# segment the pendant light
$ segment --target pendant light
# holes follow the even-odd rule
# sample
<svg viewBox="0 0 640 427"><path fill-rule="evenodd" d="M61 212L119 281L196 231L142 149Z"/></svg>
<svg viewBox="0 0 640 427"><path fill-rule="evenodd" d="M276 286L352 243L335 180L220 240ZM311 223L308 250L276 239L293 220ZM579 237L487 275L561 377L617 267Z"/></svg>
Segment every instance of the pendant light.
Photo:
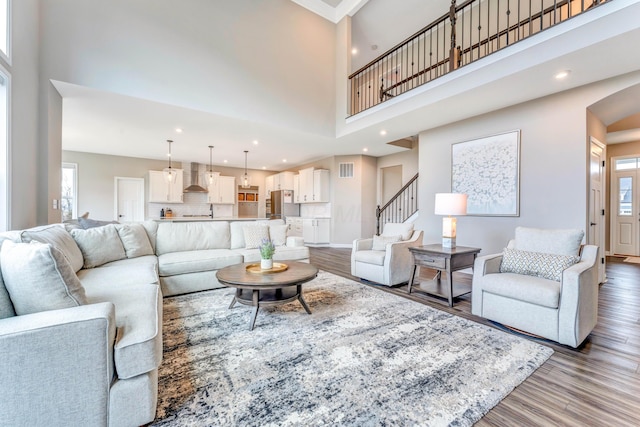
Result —
<svg viewBox="0 0 640 427"><path fill-rule="evenodd" d="M177 171L173 169L172 170L171 161L171 144L174 142L171 140L167 140L167 141L169 145L169 151L168 155L169 159L169 165L167 168L163 169L163 174L165 178L165 180L169 183L175 183L176 181L177 175Z"/></svg>
<svg viewBox="0 0 640 427"><path fill-rule="evenodd" d="M212 150L215 146L208 146L210 150L210 159L209 166L208 170L206 174L206 178L209 184L213 184L215 176L215 175L212 168Z"/></svg>
<svg viewBox="0 0 640 427"><path fill-rule="evenodd" d="M246 189L250 188L250 181L249 176L247 172L247 159L248 151L246 150L244 151L245 155L245 171L242 180L241 188Z"/></svg>

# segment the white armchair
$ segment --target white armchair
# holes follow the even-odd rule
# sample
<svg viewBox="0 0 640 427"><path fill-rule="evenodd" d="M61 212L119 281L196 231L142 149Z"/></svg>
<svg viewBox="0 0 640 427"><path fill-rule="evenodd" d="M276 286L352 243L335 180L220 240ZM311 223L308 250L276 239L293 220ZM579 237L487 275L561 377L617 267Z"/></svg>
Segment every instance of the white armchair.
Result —
<svg viewBox="0 0 640 427"><path fill-rule="evenodd" d="M472 314L573 347L579 346L594 328L597 322L598 298L598 276L597 272L598 246L586 245L579 250L584 233L580 230L547 230L517 227L515 239L510 241L504 253L479 257L475 260L472 290ZM564 260L572 257L576 258L563 265Z"/></svg>
<svg viewBox="0 0 640 427"><path fill-rule="evenodd" d="M408 248L422 245L422 238L423 232L419 230L413 230L413 224L401 223L386 223L382 235L364 239L356 239L353 243L351 258L351 274L356 277L388 286L392 286L408 282L413 271L413 257Z"/></svg>

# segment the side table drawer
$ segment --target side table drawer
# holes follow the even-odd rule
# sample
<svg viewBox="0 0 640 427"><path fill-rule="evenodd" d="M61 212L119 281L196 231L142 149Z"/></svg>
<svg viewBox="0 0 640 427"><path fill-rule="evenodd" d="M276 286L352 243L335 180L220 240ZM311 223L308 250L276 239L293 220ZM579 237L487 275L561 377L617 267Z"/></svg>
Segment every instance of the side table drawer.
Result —
<svg viewBox="0 0 640 427"><path fill-rule="evenodd" d="M436 255L416 253L413 253L415 263L421 266L434 268L437 269L446 269L446 257Z"/></svg>

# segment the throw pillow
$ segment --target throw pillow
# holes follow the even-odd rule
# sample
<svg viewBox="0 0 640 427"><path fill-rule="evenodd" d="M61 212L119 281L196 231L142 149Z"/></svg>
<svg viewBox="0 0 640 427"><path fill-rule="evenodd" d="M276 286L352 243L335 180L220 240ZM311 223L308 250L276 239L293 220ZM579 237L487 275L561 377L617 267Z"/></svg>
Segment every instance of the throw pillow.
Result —
<svg viewBox="0 0 640 427"><path fill-rule="evenodd" d="M243 227L246 249L258 248L261 244L263 239L269 239L269 228L267 224L253 224L251 225L246 225Z"/></svg>
<svg viewBox="0 0 640 427"><path fill-rule="evenodd" d="M500 272L504 273L508 272L539 277L560 282L562 279L562 272L567 268L579 262L580 257L576 255L561 255L524 251L513 249L505 248L503 252L503 256L500 268Z"/></svg>
<svg viewBox="0 0 640 427"><path fill-rule="evenodd" d="M152 255L153 251L146 231L142 224L136 223L132 223L128 224L120 224L116 225L116 229L124 247L125 253L127 258L133 258L148 255Z"/></svg>
<svg viewBox="0 0 640 427"><path fill-rule="evenodd" d="M53 224L44 226L36 227L25 230L21 233L20 238L23 243L28 243L32 241L36 241L42 243L48 243L61 251L65 256L75 271L81 270L83 263L83 256L81 251L75 241L65 227L60 224Z"/></svg>
<svg viewBox="0 0 640 427"><path fill-rule="evenodd" d="M44 311L79 306L87 303L84 290L72 267L62 252L51 245L37 242L25 243L15 243L11 241L4 241L0 250L0 266L6 287L17 315L22 315Z"/></svg>
<svg viewBox="0 0 640 427"><path fill-rule="evenodd" d="M414 223L386 223L384 226L382 236L393 236L400 235L403 242L410 239L413 233L414 227Z"/></svg>
<svg viewBox="0 0 640 427"><path fill-rule="evenodd" d="M289 226L285 224L281 225L271 225L269 228L269 234L270 238L275 246L282 246L286 244L287 233Z"/></svg>
<svg viewBox="0 0 640 427"><path fill-rule="evenodd" d="M372 250L377 250L382 251L386 250L386 245L390 243L395 243L401 241L402 236L398 235L394 236L387 236L379 235L381 236L374 235L373 238Z"/></svg>
<svg viewBox="0 0 640 427"><path fill-rule="evenodd" d="M79 247L83 255L85 268L93 268L106 263L126 258L124 247L114 224L88 229L76 229L71 231L72 235Z"/></svg>
<svg viewBox="0 0 640 427"><path fill-rule="evenodd" d="M83 229L88 229L92 228L99 227L110 224L118 224L118 222L116 221L103 221L80 217L78 221L80 225Z"/></svg>

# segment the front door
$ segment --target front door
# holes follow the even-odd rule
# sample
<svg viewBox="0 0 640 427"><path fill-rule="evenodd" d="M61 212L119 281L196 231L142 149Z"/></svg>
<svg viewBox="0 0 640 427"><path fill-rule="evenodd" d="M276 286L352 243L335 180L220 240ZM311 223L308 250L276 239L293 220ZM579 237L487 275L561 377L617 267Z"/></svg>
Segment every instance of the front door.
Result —
<svg viewBox="0 0 640 427"><path fill-rule="evenodd" d="M614 254L636 256L640 255L639 250L638 233L639 207L638 171L636 158L620 158L618 159L613 159L612 188L611 208L612 212L612 225L611 234Z"/></svg>
<svg viewBox="0 0 640 427"><path fill-rule="evenodd" d="M131 178L115 177L116 185L116 206L115 219L119 222L144 221L144 179L136 178Z"/></svg>

